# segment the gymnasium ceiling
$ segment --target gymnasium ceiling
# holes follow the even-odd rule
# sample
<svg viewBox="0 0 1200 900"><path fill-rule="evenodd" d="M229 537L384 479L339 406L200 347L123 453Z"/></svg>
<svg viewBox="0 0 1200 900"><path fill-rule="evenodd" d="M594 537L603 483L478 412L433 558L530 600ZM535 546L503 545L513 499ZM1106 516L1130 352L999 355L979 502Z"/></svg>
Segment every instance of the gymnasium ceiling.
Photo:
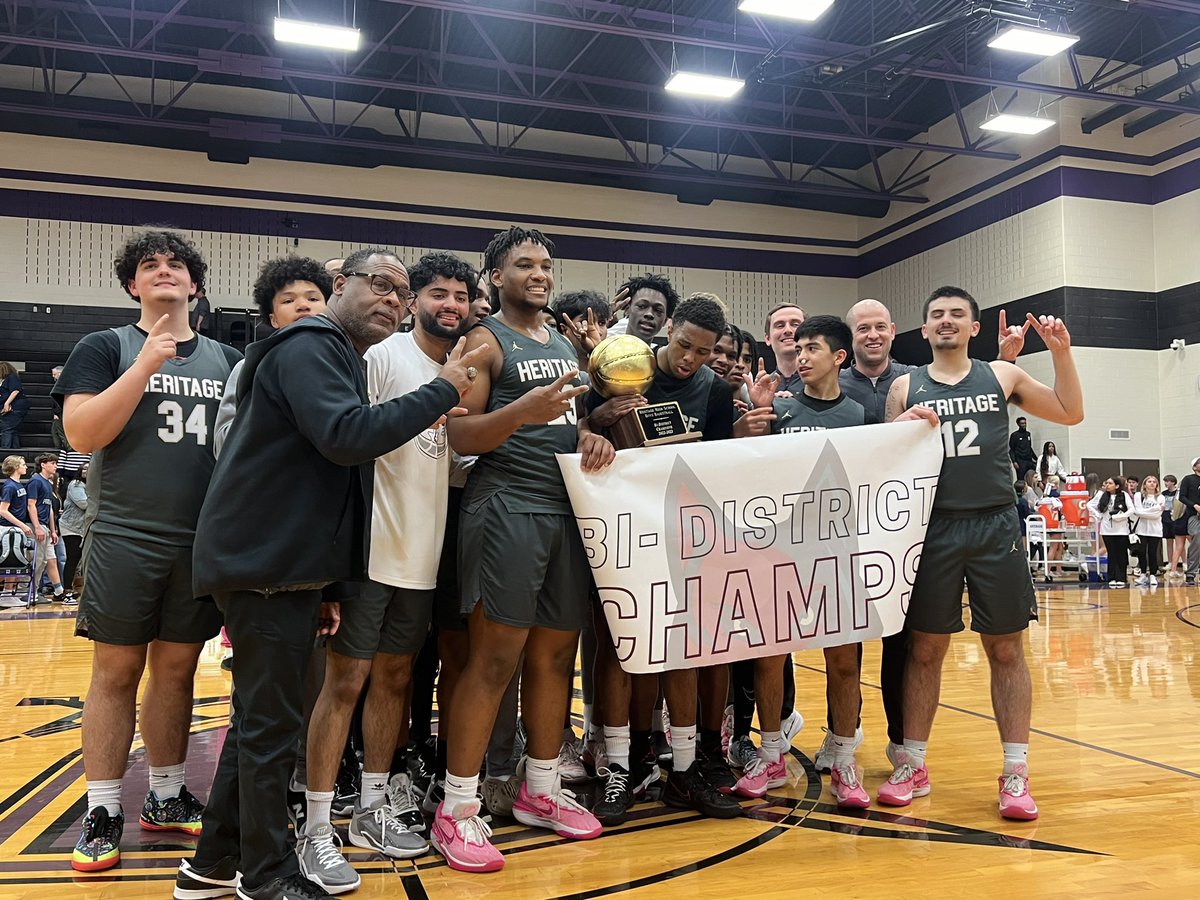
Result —
<svg viewBox="0 0 1200 900"><path fill-rule="evenodd" d="M718 198L879 216L893 203L922 203L926 168L953 156L1012 159L1020 154L1020 140L988 137L961 110L992 91L998 107L1031 105L1064 97L1088 100L1085 128L1122 129L1128 139L1200 108L1185 53L1200 48L1200 1L1176 0L840 0L815 24L738 13L736 0L122 0L0 0L0 105L6 130L198 150L232 165L259 156L363 166L392 165L586 183L661 192L701 205ZM1053 85L1017 81L1039 58L990 50L987 41L1003 23L1030 20L1081 35ZM276 14L360 28L362 49L351 54L278 44L271 33ZM737 99L718 103L668 95L662 87L673 67L744 77L748 84ZM931 143L924 131L947 117L956 117L959 133L944 143ZM882 153L901 153L902 165L879 166Z"/></svg>

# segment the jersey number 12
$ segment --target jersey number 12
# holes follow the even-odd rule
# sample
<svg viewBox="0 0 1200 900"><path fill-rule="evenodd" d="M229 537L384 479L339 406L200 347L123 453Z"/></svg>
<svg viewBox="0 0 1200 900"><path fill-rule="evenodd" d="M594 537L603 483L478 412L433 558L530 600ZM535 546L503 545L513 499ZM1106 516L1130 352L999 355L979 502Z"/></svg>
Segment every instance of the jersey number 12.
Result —
<svg viewBox="0 0 1200 900"><path fill-rule="evenodd" d="M942 424L941 431L944 445L945 457L950 458L980 455L981 449L974 443L978 437L978 424L973 420L966 419L955 422L946 422ZM956 433L962 436L956 441L955 437Z"/></svg>
<svg viewBox="0 0 1200 900"><path fill-rule="evenodd" d="M203 446L207 445L208 429L206 407L198 403L184 421L182 404L173 400L164 400L157 406L157 412L165 418L164 426L158 429L158 435L162 441L173 444L181 442L186 434L194 434L197 445Z"/></svg>

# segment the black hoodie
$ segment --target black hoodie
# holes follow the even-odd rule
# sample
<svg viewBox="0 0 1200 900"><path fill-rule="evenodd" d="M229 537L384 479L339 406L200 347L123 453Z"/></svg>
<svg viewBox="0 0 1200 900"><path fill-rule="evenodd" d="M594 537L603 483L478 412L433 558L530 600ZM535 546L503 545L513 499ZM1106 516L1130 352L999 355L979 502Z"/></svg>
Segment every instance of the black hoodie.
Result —
<svg viewBox="0 0 1200 900"><path fill-rule="evenodd" d="M319 316L304 319L249 346L237 389L238 413L221 452L198 520L193 557L193 582L196 595L366 579L374 459L408 442L457 405L460 393L441 377L406 395L372 407L367 398L366 364L338 324Z"/></svg>

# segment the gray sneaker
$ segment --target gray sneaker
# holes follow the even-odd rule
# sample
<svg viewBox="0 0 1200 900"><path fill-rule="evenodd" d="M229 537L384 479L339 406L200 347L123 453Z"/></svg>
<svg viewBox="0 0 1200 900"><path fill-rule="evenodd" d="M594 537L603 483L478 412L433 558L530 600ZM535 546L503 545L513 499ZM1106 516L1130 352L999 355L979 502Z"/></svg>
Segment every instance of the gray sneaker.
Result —
<svg viewBox="0 0 1200 900"><path fill-rule="evenodd" d="M329 893L334 895L354 890L360 886L361 878L343 856L340 850L341 842L333 826L327 823L315 827L308 831L306 822L305 830L298 836L296 849L301 875L320 886Z"/></svg>
<svg viewBox="0 0 1200 900"><path fill-rule="evenodd" d="M417 857L427 852L429 847L425 839L407 829L392 813L386 799L381 799L370 809L356 809L352 816L348 834L350 842L356 846L376 851L390 858L401 859Z"/></svg>
<svg viewBox="0 0 1200 900"><path fill-rule="evenodd" d="M486 778L482 785L483 804L491 815L511 818L513 814L513 805L523 782L521 778L511 775L507 780L493 777Z"/></svg>
<svg viewBox="0 0 1200 900"><path fill-rule="evenodd" d="M419 833L425 831L427 826L421 810L418 805L416 790L410 775L406 772L400 772L391 777L387 790L387 796L392 815L410 831Z"/></svg>

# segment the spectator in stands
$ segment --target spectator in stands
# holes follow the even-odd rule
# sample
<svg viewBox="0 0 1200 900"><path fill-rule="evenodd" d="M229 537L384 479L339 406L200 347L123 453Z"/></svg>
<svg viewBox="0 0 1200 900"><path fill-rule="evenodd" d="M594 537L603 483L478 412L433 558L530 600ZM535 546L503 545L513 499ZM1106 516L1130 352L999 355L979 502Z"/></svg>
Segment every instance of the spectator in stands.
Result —
<svg viewBox="0 0 1200 900"><path fill-rule="evenodd" d="M1195 584L1197 575L1200 574L1200 456L1191 461L1191 473L1183 478L1179 488L1179 498L1182 502L1186 512L1186 520L1185 533L1189 542L1187 553L1186 584L1191 585Z"/></svg>
<svg viewBox="0 0 1200 900"><path fill-rule="evenodd" d="M74 605L79 601L73 588L75 575L80 561L88 499L86 487L88 465L86 461L79 472L69 479L63 502L60 523L60 535L66 550L66 559L63 572L63 584L66 590L62 602L67 605Z"/></svg>
<svg viewBox="0 0 1200 900"><path fill-rule="evenodd" d="M1028 498L1028 486L1024 480L1015 482L1016 501L1022 536L1027 540L1029 548L1029 558L1031 562L1036 559L1044 561L1044 548L1042 542L1030 540L1028 536L1028 519L1035 514ZM1036 574L1041 575L1043 570L1039 568Z"/></svg>
<svg viewBox="0 0 1200 900"><path fill-rule="evenodd" d="M1179 498L1178 483L1176 476L1168 474L1163 478L1164 484L1163 494L1164 500L1163 529L1165 546L1163 558L1167 561L1164 570L1167 578L1182 577L1182 569L1184 565L1187 538L1186 533L1186 519L1183 523L1182 531L1178 527L1178 520L1183 519L1185 510Z"/></svg>
<svg viewBox="0 0 1200 900"><path fill-rule="evenodd" d="M1037 471L1040 478L1044 484L1049 484L1050 476L1056 476L1061 480L1065 480L1069 474L1064 465L1058 456L1054 442L1046 441L1043 447L1042 453L1038 460Z"/></svg>
<svg viewBox="0 0 1200 900"><path fill-rule="evenodd" d="M59 538L54 508L55 493L54 482L57 476L57 456L53 453L39 454L35 461L38 471L29 481L27 490L34 514L31 518L37 544L34 578L35 585L40 583L43 572L49 576L52 595L55 600L62 600L64 588L61 582L56 550Z"/></svg>
<svg viewBox="0 0 1200 900"><path fill-rule="evenodd" d="M13 365L7 362L0 362L0 431L0 449L18 449L20 445L17 432L28 411L30 404L16 369Z"/></svg>
<svg viewBox="0 0 1200 900"><path fill-rule="evenodd" d="M1127 492L1132 496L1136 496L1136 495L1140 489L1141 479L1137 476L1125 476L1124 481L1124 485Z"/></svg>
<svg viewBox="0 0 1200 900"><path fill-rule="evenodd" d="M202 287L197 290L194 300L194 306L191 313L191 326L193 331L212 338L212 316L211 307L207 297L205 289Z"/></svg>
<svg viewBox="0 0 1200 900"><path fill-rule="evenodd" d="M1143 480L1138 493L1134 495L1136 520L1134 530L1139 538L1137 553L1141 572L1136 583L1140 586L1158 586L1157 573L1160 566L1163 530L1163 511L1165 503L1163 495L1160 491L1157 476L1149 475Z"/></svg>
<svg viewBox="0 0 1200 900"><path fill-rule="evenodd" d="M28 466L23 456L11 455L4 459L2 469L5 480L0 488L0 527L17 527L26 538L33 538L34 533L30 524L33 510L25 485L20 480L26 473ZM25 606L25 601L17 597L17 579L5 577L0 598L0 607L7 608Z"/></svg>
<svg viewBox="0 0 1200 900"><path fill-rule="evenodd" d="M1059 496L1059 478L1052 474L1045 484L1043 496L1038 500L1036 506L1047 522L1047 539L1045 565L1045 581L1053 583L1055 571L1053 563L1061 561L1063 550L1061 519L1063 504ZM1061 563L1057 573L1062 576ZM1058 521L1058 526L1053 525L1052 521Z"/></svg>
<svg viewBox="0 0 1200 900"><path fill-rule="evenodd" d="M1091 516L1099 522L1099 532L1103 539L1108 557L1108 587L1113 588L1126 587L1128 562L1130 523L1135 514L1134 501L1125 489L1123 477L1113 476L1104 481L1099 491L1087 505Z"/></svg>
<svg viewBox="0 0 1200 900"><path fill-rule="evenodd" d="M1038 476L1035 469L1031 468L1023 474L1023 479L1029 490L1030 495L1029 500L1031 504L1036 506L1037 502L1041 500L1044 492L1044 485Z"/></svg>
<svg viewBox="0 0 1200 900"><path fill-rule="evenodd" d="M1032 448L1032 437L1027 427L1027 419L1023 416L1016 419L1017 428L1010 436L1009 443L1011 460L1018 478L1023 478L1027 471L1037 469L1036 456Z"/></svg>

